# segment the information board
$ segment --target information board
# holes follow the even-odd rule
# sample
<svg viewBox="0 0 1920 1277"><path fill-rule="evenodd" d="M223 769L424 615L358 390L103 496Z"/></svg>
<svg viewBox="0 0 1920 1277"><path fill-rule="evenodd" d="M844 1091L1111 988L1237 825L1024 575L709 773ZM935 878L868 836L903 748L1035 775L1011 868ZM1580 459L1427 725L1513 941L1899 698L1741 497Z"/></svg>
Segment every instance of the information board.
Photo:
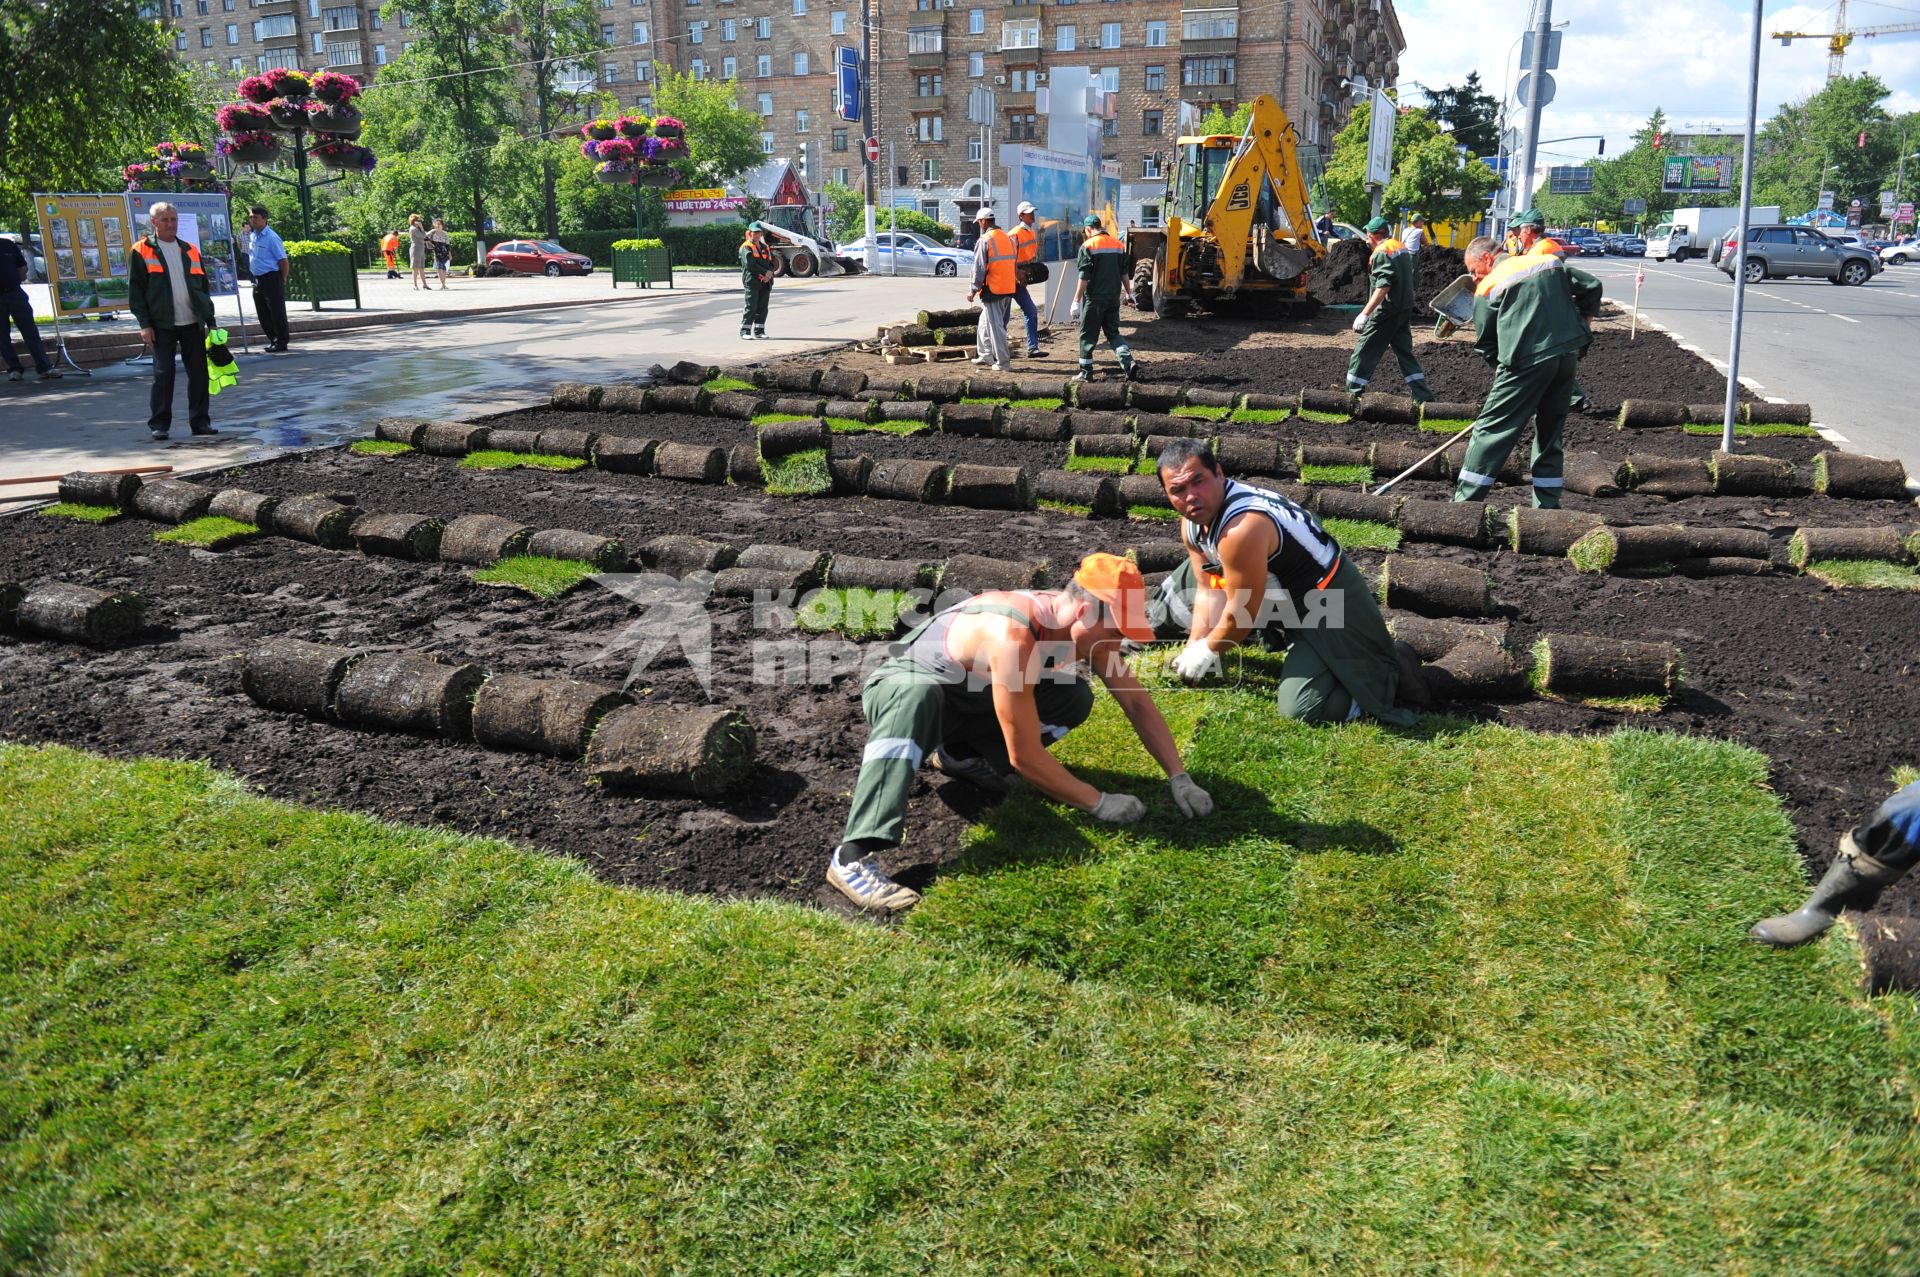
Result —
<svg viewBox="0 0 1920 1277"><path fill-rule="evenodd" d="M129 218L125 194L40 193L34 196L55 315L128 310L130 306L128 278Z"/></svg>
<svg viewBox="0 0 1920 1277"><path fill-rule="evenodd" d="M211 294L215 296L237 295L239 281L237 268L235 239L230 210L230 196L219 193L193 193L135 192L125 196L136 240L151 232L150 208L155 203L166 202L175 207L181 218L180 236L195 244L201 255ZM188 218L192 219L193 233L188 233Z"/></svg>

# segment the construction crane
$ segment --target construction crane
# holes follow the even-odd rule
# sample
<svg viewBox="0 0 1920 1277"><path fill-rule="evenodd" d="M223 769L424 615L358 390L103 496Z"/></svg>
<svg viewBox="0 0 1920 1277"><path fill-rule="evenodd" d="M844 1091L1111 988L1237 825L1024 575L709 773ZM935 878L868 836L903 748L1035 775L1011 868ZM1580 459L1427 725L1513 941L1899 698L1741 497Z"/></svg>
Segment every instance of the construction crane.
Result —
<svg viewBox="0 0 1920 1277"><path fill-rule="evenodd" d="M1856 28L1849 28L1846 22L1847 0L1839 0L1833 32L1819 33L1799 31L1777 31L1771 34L1784 46L1789 46L1795 39L1818 39L1827 41L1829 55L1827 79L1829 83L1842 76L1844 59L1847 48L1858 37L1873 37L1886 34L1920 31L1920 23L1907 23Z"/></svg>

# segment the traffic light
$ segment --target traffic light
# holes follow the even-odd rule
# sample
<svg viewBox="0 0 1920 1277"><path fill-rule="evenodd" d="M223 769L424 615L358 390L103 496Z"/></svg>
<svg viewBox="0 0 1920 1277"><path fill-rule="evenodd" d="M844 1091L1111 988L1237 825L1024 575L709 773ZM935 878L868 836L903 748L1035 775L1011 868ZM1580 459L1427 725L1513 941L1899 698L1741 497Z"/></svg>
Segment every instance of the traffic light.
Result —
<svg viewBox="0 0 1920 1277"><path fill-rule="evenodd" d="M1653 136L1651 145L1653 150L1659 151L1663 146L1663 132L1656 131Z"/></svg>
<svg viewBox="0 0 1920 1277"><path fill-rule="evenodd" d="M1597 154L1603 156L1604 156L1605 152L1606 141L1604 137L1600 137Z"/></svg>

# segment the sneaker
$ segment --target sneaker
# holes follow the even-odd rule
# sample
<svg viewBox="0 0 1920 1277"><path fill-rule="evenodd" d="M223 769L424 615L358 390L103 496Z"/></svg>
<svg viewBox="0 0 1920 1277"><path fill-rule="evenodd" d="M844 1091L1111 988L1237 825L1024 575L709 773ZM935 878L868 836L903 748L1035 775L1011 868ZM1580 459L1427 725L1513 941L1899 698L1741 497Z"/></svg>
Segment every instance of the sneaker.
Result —
<svg viewBox="0 0 1920 1277"><path fill-rule="evenodd" d="M742 330L740 334L740 340L752 340L753 334L747 330Z"/></svg>
<svg viewBox="0 0 1920 1277"><path fill-rule="evenodd" d="M768 335L764 328L757 328L753 334L754 338L763 340L768 338Z"/></svg>
<svg viewBox="0 0 1920 1277"><path fill-rule="evenodd" d="M1124 379L1130 382L1136 382L1142 380L1142 375L1139 370L1138 363L1127 366L1123 371L1123 375Z"/></svg>
<svg viewBox="0 0 1920 1277"><path fill-rule="evenodd" d="M842 859L842 848L836 847L827 875L828 882L859 907L871 911L890 913L907 909L921 901L920 893L895 882L886 875L870 860L856 859L849 862Z"/></svg>
<svg viewBox="0 0 1920 1277"><path fill-rule="evenodd" d="M1000 373L1012 374L1015 370L1009 362L1004 364L997 364L992 366L992 371Z"/></svg>
<svg viewBox="0 0 1920 1277"><path fill-rule="evenodd" d="M11 369L8 373L7 380L14 382L19 382L23 380L25 375L24 369Z"/></svg>
<svg viewBox="0 0 1920 1277"><path fill-rule="evenodd" d="M1083 369L1071 380L1080 383L1090 383L1094 380L1094 376L1090 370Z"/></svg>
<svg viewBox="0 0 1920 1277"><path fill-rule="evenodd" d="M214 428L210 426L197 426L191 428L191 434L195 436L213 436L221 433L218 429Z"/></svg>
<svg viewBox="0 0 1920 1277"><path fill-rule="evenodd" d="M983 366L989 364L992 359L988 356L977 356L970 361L973 365Z"/></svg>
<svg viewBox="0 0 1920 1277"><path fill-rule="evenodd" d="M982 757L960 758L943 747L938 747L933 753L930 760L932 768L953 779L964 781L992 794L1005 796L1012 790L1011 781Z"/></svg>
<svg viewBox="0 0 1920 1277"><path fill-rule="evenodd" d="M150 430L150 436L152 440L162 442L169 441L170 437L170 433L165 430Z"/></svg>
<svg viewBox="0 0 1920 1277"><path fill-rule="evenodd" d="M1044 353L1040 348L1036 347L1028 349L1025 353L1027 358L1042 358Z"/></svg>

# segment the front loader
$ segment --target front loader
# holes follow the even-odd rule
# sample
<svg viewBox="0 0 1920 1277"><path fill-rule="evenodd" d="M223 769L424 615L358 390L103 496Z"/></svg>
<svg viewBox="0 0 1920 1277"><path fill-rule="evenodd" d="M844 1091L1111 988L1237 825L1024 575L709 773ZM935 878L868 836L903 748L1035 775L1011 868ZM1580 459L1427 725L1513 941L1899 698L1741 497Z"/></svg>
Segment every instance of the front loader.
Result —
<svg viewBox="0 0 1920 1277"><path fill-rule="evenodd" d="M1214 311L1252 303L1283 312L1306 296L1308 270L1324 258L1327 248L1314 236L1305 183L1299 167L1293 127L1275 98L1264 94L1253 100L1248 126L1242 135L1221 134L1179 137L1163 205L1165 229L1132 229L1126 234L1135 304L1164 318L1197 305Z"/></svg>

